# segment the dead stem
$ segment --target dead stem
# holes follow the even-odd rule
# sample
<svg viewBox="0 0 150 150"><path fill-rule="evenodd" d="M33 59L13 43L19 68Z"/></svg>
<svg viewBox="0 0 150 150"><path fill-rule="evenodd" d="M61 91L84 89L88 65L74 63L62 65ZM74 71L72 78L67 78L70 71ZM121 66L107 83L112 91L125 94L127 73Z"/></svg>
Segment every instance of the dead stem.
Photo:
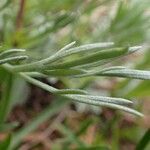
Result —
<svg viewBox="0 0 150 150"><path fill-rule="evenodd" d="M19 9L17 14L16 23L16 30L20 29L22 27L23 21L24 12L25 4L25 0L20 0L20 4Z"/></svg>

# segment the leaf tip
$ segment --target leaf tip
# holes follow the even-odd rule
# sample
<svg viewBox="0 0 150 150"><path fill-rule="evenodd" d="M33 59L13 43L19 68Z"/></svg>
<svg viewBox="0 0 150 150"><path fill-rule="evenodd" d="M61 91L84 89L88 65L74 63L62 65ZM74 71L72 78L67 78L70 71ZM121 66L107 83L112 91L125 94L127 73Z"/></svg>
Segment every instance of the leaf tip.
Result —
<svg viewBox="0 0 150 150"><path fill-rule="evenodd" d="M129 47L129 50L128 48L129 53L132 53L137 51L141 49L143 47L141 46L132 46L134 47Z"/></svg>

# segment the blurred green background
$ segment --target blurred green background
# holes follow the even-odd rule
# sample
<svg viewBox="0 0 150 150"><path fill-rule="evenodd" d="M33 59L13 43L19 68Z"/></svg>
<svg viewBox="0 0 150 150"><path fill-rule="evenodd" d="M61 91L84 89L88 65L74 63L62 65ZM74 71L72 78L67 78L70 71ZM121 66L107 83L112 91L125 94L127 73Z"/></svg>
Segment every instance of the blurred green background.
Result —
<svg viewBox="0 0 150 150"><path fill-rule="evenodd" d="M0 105L0 139L3 146L8 145L12 140L13 149L28 150L48 150L46 149L59 150L106 150L104 149L117 150L150 149L148 142L150 138L150 134L149 130L150 126L150 81L144 81L125 79L111 78L99 78L73 79L59 78L41 79L42 81L59 88L78 88L85 89L98 95L121 97L131 99L135 102L137 109L144 113L145 118L137 118L128 114L109 109L96 107L75 103L63 103L59 108L57 103L51 104L57 100L62 101L62 98L54 96L34 86L27 83L22 79L7 72L2 68L0 68L0 104L4 106L5 116L1 115L2 108ZM34 59L38 60L52 54L65 45L73 41L77 41L77 45L95 42L113 42L118 46L127 46L142 45L143 47L141 51L128 57L117 60L114 64L124 65L140 69L150 69L150 50L149 46L150 36L150 0L1 0L0 5L0 51L11 48L22 48L27 50L27 54L30 56L30 60ZM38 116L41 116L39 121ZM141 138L145 135L146 138Z"/></svg>

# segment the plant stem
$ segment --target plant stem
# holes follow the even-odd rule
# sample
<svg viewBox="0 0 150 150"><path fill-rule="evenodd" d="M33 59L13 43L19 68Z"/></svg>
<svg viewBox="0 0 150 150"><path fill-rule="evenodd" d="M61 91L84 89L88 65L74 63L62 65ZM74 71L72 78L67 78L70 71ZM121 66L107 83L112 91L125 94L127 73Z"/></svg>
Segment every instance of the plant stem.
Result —
<svg viewBox="0 0 150 150"><path fill-rule="evenodd" d="M16 20L16 30L18 30L22 27L23 21L24 11L25 5L25 1L27 0L20 0L20 8L19 8Z"/></svg>

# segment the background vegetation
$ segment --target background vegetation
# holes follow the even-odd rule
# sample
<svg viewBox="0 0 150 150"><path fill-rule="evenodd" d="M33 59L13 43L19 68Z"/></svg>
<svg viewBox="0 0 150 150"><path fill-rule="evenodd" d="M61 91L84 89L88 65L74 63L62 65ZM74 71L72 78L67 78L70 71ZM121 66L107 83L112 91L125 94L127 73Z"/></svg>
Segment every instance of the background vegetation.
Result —
<svg viewBox="0 0 150 150"><path fill-rule="evenodd" d="M84 150L88 149L93 150L104 150L110 149L115 150L150 149L149 141L150 137L150 120L149 116L150 112L149 108L150 104L149 100L150 96L150 80L147 81L104 77L68 78L60 76L46 77L40 76L39 80L43 83L45 83L58 89L83 89L95 95L117 97L121 97L134 100L134 108L145 114L145 118L136 117L127 113L108 108L95 106L69 101L64 97L60 97L46 91L28 82L24 78L9 72L5 67L0 66L0 120L0 149L11 149L32 150L37 149L41 150L52 149L69 149ZM149 0L95 0L15 0L1 0L0 5L0 51L5 52L9 49L21 48L19 52L23 53L19 59L24 61L21 62L15 59L12 65L40 60L55 53L60 49L69 43L76 41L77 46L85 44L103 42L114 42L116 47L131 47L137 45L143 45L140 51L129 56L126 56L111 63L111 65L121 66L122 65L132 68L143 70L149 70L150 66L150 50L149 46L150 34L150 4ZM83 56L77 55L69 59L77 59ZM26 48L26 53L21 50ZM28 56L28 60L24 60Z"/></svg>

